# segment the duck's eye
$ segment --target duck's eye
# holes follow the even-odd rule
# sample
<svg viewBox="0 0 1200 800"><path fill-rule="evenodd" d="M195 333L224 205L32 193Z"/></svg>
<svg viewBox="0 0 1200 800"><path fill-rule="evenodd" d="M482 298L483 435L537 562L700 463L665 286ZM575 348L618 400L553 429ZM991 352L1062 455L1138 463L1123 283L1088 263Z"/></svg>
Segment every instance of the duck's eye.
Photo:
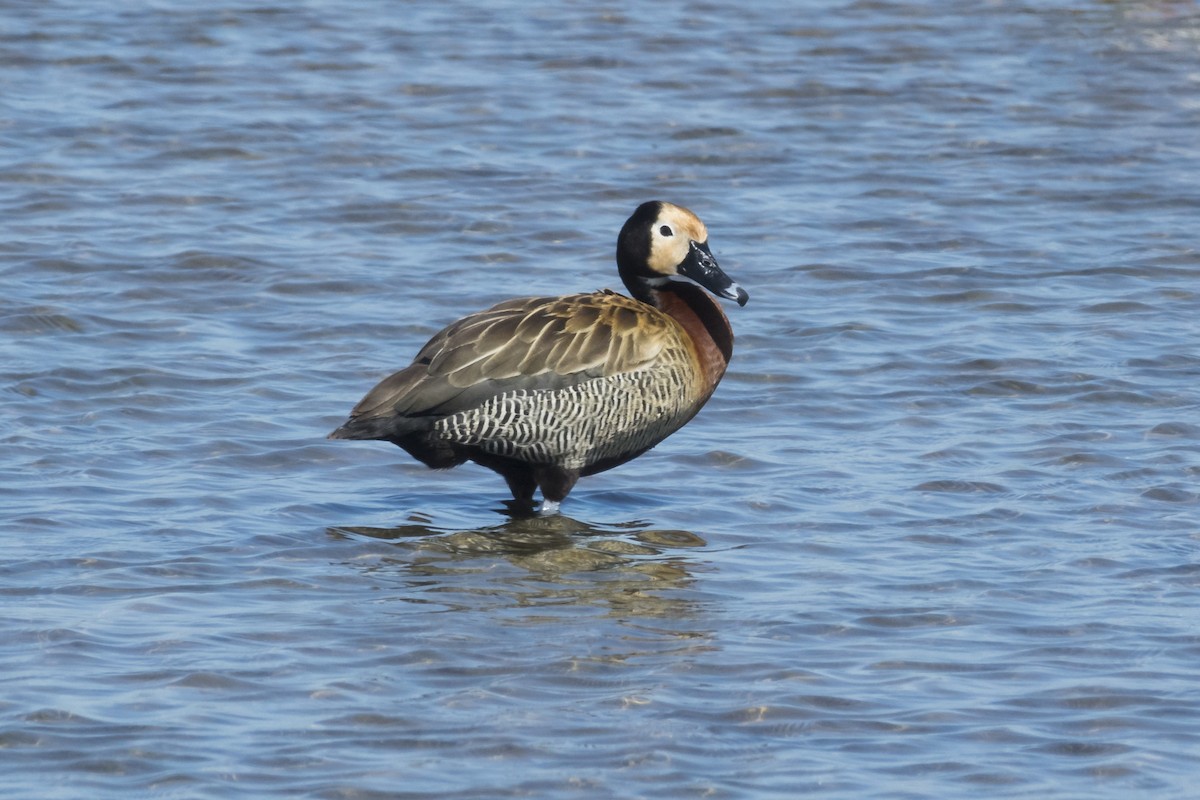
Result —
<svg viewBox="0 0 1200 800"><path fill-rule="evenodd" d="M667 225L663 225L660 229L660 234L665 237L673 236L673 232L671 228Z"/></svg>

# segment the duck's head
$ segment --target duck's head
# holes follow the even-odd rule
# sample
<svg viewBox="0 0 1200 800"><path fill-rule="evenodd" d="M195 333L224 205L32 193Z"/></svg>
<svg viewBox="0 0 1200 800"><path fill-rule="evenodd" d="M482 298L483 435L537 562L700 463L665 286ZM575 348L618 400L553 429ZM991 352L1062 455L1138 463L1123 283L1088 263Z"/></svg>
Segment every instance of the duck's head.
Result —
<svg viewBox="0 0 1200 800"><path fill-rule="evenodd" d="M676 276L687 277L719 297L734 300L740 305L745 305L749 295L724 273L709 250L707 230L703 222L686 208L661 201L651 201L641 204L623 226L618 238L617 259L620 275L633 297L650 302L655 287L660 287Z"/></svg>

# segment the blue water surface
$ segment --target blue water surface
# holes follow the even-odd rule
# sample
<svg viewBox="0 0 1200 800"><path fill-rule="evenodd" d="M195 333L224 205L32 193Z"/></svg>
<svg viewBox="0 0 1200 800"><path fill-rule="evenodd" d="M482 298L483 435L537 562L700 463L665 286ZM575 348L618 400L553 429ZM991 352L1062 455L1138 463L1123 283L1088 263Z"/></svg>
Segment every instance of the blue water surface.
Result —
<svg viewBox="0 0 1200 800"><path fill-rule="evenodd" d="M1200 6L1178 0L1011 2L510 3L160 2L91 5L45 0L0 9L0 406L0 793L9 798L496 798L500 797L917 798L1192 798L1200 772L1200 396L1200 255ZM433 473L386 444L325 441L358 398L445 324L506 297L617 288L615 234L636 204L655 197L689 206L707 222L715 255L752 299L727 309L737 336L731 370L700 416L645 457L580 483L557 518L511 518L502 480L476 466Z"/></svg>

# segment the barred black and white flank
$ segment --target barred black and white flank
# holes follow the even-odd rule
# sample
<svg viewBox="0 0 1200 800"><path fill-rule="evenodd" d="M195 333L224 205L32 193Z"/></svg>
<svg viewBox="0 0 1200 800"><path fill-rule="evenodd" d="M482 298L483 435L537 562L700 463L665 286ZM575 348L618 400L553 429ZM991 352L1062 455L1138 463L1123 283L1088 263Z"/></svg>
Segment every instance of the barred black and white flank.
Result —
<svg viewBox="0 0 1200 800"><path fill-rule="evenodd" d="M387 440L432 468L450 468L470 459L503 475L518 505L532 508L535 489L542 490L544 512L554 512L580 477L612 468L652 448L695 416L714 391L731 359L733 334L723 310L703 289L744 305L749 296L719 268L708 247L706 227L693 213L680 206L654 200L640 205L618 234L617 259L619 273L632 298L608 291L564 296L513 299L462 319L439 332L421 349L411 365L372 388L330 438Z"/></svg>

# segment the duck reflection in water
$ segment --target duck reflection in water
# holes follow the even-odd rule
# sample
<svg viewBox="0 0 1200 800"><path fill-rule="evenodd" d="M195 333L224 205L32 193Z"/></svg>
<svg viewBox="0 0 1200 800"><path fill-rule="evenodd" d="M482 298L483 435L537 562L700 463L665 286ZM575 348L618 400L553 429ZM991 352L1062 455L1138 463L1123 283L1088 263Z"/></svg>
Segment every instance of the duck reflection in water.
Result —
<svg viewBox="0 0 1200 800"><path fill-rule="evenodd" d="M399 552L356 562L356 568L405 576L437 577L439 592L461 590L475 596L513 595L514 604L569 603L607 606L615 612L637 616L675 616L689 614L690 600L671 595L691 585L696 564L674 551L706 546L704 538L683 530L651 529L637 522L599 527L561 515L537 516L515 515L504 523L472 530L449 531L414 522L391 527L343 526L327 529L332 537L355 539L368 538L397 544ZM494 570L497 555L521 571L517 574ZM587 578L589 573L597 573L602 580ZM446 603L448 596L441 593L438 600Z"/></svg>

